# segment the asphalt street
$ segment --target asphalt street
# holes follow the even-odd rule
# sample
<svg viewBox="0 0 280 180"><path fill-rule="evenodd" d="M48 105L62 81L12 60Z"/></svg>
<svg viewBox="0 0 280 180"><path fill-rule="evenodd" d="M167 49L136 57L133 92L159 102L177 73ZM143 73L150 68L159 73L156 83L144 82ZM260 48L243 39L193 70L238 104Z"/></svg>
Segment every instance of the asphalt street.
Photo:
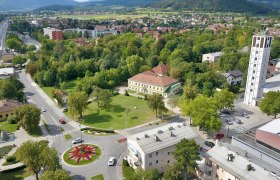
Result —
<svg viewBox="0 0 280 180"><path fill-rule="evenodd" d="M73 146L72 141L70 140L65 140L64 135L67 134L71 134L73 138L79 138L81 135L79 124L70 120L68 117L63 114L61 109L58 108L55 104L41 89L37 84L33 82L29 75L26 74L24 69L19 74L20 80L25 86L25 92L28 98L28 102L36 104L38 108L44 107L47 111L42 113L42 117L48 125L50 129L50 135L48 138L51 143L61 155L69 148ZM104 175L105 179L112 180L122 179L121 173L119 171L121 164L121 160L119 160L121 156L126 150L126 142L122 143L118 143L117 140L124 137L122 135L118 135L98 136L88 135L83 133L82 137L85 142L83 143L89 143L97 145L101 148L102 154L98 160L88 165L78 166L71 166L66 164L62 161L61 163L64 169L66 169L73 176L77 179L89 179L93 176L100 174ZM115 166L109 167L107 163L110 156L114 156L117 160L117 164ZM60 118L65 118L67 123L62 125L58 122ZM65 130L61 132L61 126Z"/></svg>
<svg viewBox="0 0 280 180"><path fill-rule="evenodd" d="M6 49L6 41L5 43L6 39L6 36L8 28L8 22L6 21L4 21L0 23L0 44L1 42L0 47L0 51L2 51Z"/></svg>

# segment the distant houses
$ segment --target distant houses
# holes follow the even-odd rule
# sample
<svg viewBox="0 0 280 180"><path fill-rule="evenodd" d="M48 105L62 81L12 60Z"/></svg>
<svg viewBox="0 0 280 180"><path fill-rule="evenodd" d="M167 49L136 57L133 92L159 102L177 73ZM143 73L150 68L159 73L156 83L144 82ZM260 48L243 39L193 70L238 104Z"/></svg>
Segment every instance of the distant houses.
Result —
<svg viewBox="0 0 280 180"><path fill-rule="evenodd" d="M43 28L43 34L49 37L50 39L55 40L63 40L63 38L62 31L54 28L46 27L48 28Z"/></svg>
<svg viewBox="0 0 280 180"><path fill-rule="evenodd" d="M15 69L12 67L8 67L10 68L0 68L0 79L4 79L10 77L15 77L16 75Z"/></svg>
<svg viewBox="0 0 280 180"><path fill-rule="evenodd" d="M239 70L234 70L223 74L226 78L227 82L232 85L240 85L243 78L243 73Z"/></svg>
<svg viewBox="0 0 280 180"><path fill-rule="evenodd" d="M139 92L147 94L156 94L154 93L162 94L165 98L171 95L178 93L181 89L181 83L177 80L169 76L168 77L169 67L166 65L161 64L152 69L136 75L128 79L128 89Z"/></svg>
<svg viewBox="0 0 280 180"><path fill-rule="evenodd" d="M23 105L23 103L16 101L18 100L5 99L0 101L0 120L3 120L3 118L7 118L14 115L15 109L22 105Z"/></svg>
<svg viewBox="0 0 280 180"><path fill-rule="evenodd" d="M209 62L216 63L221 56L222 54L222 52L217 52L213 53L203 54L202 61L203 62Z"/></svg>

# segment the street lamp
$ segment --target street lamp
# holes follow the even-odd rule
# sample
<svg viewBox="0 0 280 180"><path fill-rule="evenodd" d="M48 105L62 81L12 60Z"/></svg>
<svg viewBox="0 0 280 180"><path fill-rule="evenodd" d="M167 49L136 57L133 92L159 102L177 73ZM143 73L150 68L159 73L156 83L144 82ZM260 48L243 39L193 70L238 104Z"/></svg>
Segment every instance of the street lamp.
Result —
<svg viewBox="0 0 280 180"><path fill-rule="evenodd" d="M80 135L82 141L82 135L81 126L81 122L79 125L80 129L81 137Z"/></svg>

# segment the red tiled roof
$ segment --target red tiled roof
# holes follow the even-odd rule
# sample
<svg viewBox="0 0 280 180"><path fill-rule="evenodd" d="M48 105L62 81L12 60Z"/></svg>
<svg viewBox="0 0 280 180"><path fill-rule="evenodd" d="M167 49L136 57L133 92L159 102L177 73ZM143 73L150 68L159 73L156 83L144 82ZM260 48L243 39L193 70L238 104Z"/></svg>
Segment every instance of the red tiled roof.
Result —
<svg viewBox="0 0 280 180"><path fill-rule="evenodd" d="M147 71L144 72L136 75L130 78L130 80L141 82L145 83L159 86L164 87L168 86L176 82L177 82L177 80L171 77L167 76L168 70L168 66L164 65L159 65L151 70Z"/></svg>
<svg viewBox="0 0 280 180"><path fill-rule="evenodd" d="M5 112L14 110L18 107L24 104L15 100L7 99L4 100L1 100L0 103L0 112Z"/></svg>

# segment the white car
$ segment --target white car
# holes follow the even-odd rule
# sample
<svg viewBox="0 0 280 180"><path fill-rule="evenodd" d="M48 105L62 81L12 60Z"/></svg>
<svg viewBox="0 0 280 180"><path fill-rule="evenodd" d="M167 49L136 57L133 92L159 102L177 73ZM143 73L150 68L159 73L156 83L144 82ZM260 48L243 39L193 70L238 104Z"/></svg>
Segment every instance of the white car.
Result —
<svg viewBox="0 0 280 180"><path fill-rule="evenodd" d="M110 157L108 162L108 166L114 166L115 160L115 158L114 157Z"/></svg>
<svg viewBox="0 0 280 180"><path fill-rule="evenodd" d="M74 144L76 144L84 142L82 139L78 138L79 139L75 139L71 142Z"/></svg>
<svg viewBox="0 0 280 180"><path fill-rule="evenodd" d="M41 110L41 112L46 112L46 109L42 107Z"/></svg>

